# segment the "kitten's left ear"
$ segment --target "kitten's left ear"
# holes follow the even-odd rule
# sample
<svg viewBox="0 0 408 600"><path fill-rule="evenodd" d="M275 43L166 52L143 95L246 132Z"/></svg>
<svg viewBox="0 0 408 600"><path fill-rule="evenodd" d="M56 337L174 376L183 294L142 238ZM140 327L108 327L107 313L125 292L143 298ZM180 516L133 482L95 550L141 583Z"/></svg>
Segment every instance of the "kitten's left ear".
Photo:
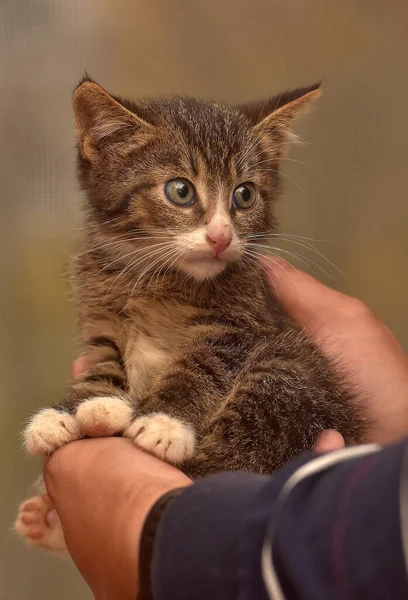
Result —
<svg viewBox="0 0 408 600"><path fill-rule="evenodd" d="M296 89L292 91L286 92L265 100L241 105L236 108L244 113L251 122L256 130L277 134L282 133L285 135L289 134L291 124L294 119L307 112L313 102L317 100L321 94L320 88L321 84L320 82L311 86Z"/></svg>

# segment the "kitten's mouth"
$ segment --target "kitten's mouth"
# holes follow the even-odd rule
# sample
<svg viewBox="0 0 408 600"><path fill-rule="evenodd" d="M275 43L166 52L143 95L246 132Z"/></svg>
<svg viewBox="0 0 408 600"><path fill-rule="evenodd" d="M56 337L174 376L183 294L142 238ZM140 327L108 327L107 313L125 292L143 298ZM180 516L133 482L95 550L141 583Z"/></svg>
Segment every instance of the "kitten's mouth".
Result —
<svg viewBox="0 0 408 600"><path fill-rule="evenodd" d="M196 279L201 280L212 278L222 271L226 266L228 261L218 256L212 255L214 256L194 256L183 262L181 265L182 270Z"/></svg>
<svg viewBox="0 0 408 600"><path fill-rule="evenodd" d="M222 262L220 263L224 263L227 262L220 257L221 256L215 255L214 256L204 257L199 257L192 259L192 263L193 262L204 264L207 263L211 264L215 263L216 264Z"/></svg>

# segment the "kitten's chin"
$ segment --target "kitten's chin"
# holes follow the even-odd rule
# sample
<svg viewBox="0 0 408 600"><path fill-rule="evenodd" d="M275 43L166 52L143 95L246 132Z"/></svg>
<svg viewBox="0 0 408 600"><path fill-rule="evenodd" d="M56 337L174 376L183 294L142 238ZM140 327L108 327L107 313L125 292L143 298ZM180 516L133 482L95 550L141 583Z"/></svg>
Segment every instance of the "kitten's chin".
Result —
<svg viewBox="0 0 408 600"><path fill-rule="evenodd" d="M179 265L179 269L199 281L210 279L214 277L224 270L227 265L227 262L215 257L211 258L198 258L183 262Z"/></svg>

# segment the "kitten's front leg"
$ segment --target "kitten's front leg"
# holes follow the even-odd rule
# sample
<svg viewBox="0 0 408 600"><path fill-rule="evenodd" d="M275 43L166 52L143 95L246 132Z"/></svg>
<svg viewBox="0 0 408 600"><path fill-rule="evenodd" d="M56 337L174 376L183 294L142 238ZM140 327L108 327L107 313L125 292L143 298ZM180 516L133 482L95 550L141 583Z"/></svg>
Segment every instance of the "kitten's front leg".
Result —
<svg viewBox="0 0 408 600"><path fill-rule="evenodd" d="M36 456L46 456L67 443L86 436L95 437L108 436L123 432L131 422L134 410L127 395L127 380L122 361L122 356L118 345L113 339L106 337L93 337L87 342L85 354L90 367L71 384L65 400L55 408L46 408L37 413L31 420L24 433L25 448L29 454Z"/></svg>
<svg viewBox="0 0 408 600"><path fill-rule="evenodd" d="M162 459L175 464L180 464L192 457L197 442L201 437L212 415L227 392L231 389L234 379L242 364L249 341L244 333L212 323L209 327L199 326L197 336L180 350L174 361L158 381L151 392L138 406L138 414L143 413L129 427L124 434L135 442L138 446Z"/></svg>
<svg viewBox="0 0 408 600"><path fill-rule="evenodd" d="M187 419L183 420L169 415L164 412L157 412L137 418L129 427L125 432L125 436L133 440L142 449L153 454L159 458L173 464L180 464L192 457L194 452L197 437L197 433L194 427Z"/></svg>

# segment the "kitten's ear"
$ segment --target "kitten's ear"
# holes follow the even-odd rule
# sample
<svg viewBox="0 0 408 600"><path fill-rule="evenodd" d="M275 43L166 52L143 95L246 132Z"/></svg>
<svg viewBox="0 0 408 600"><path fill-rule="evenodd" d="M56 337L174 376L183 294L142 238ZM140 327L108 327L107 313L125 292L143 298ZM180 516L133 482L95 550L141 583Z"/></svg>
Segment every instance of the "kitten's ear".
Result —
<svg viewBox="0 0 408 600"><path fill-rule="evenodd" d="M280 132L287 136L290 131L290 127L293 120L308 111L312 103L320 97L321 93L320 89L321 83L320 82L311 86L301 88L291 91L282 93L274 97L262 101L250 103L236 107L243 112L251 122L256 130L261 131L278 134Z"/></svg>
<svg viewBox="0 0 408 600"><path fill-rule="evenodd" d="M97 153L112 142L120 142L123 137L138 133L142 139L153 130L153 126L148 123L129 110L96 83L87 78L79 84L74 93L73 102L76 121L78 147L82 157L90 162L94 159Z"/></svg>

